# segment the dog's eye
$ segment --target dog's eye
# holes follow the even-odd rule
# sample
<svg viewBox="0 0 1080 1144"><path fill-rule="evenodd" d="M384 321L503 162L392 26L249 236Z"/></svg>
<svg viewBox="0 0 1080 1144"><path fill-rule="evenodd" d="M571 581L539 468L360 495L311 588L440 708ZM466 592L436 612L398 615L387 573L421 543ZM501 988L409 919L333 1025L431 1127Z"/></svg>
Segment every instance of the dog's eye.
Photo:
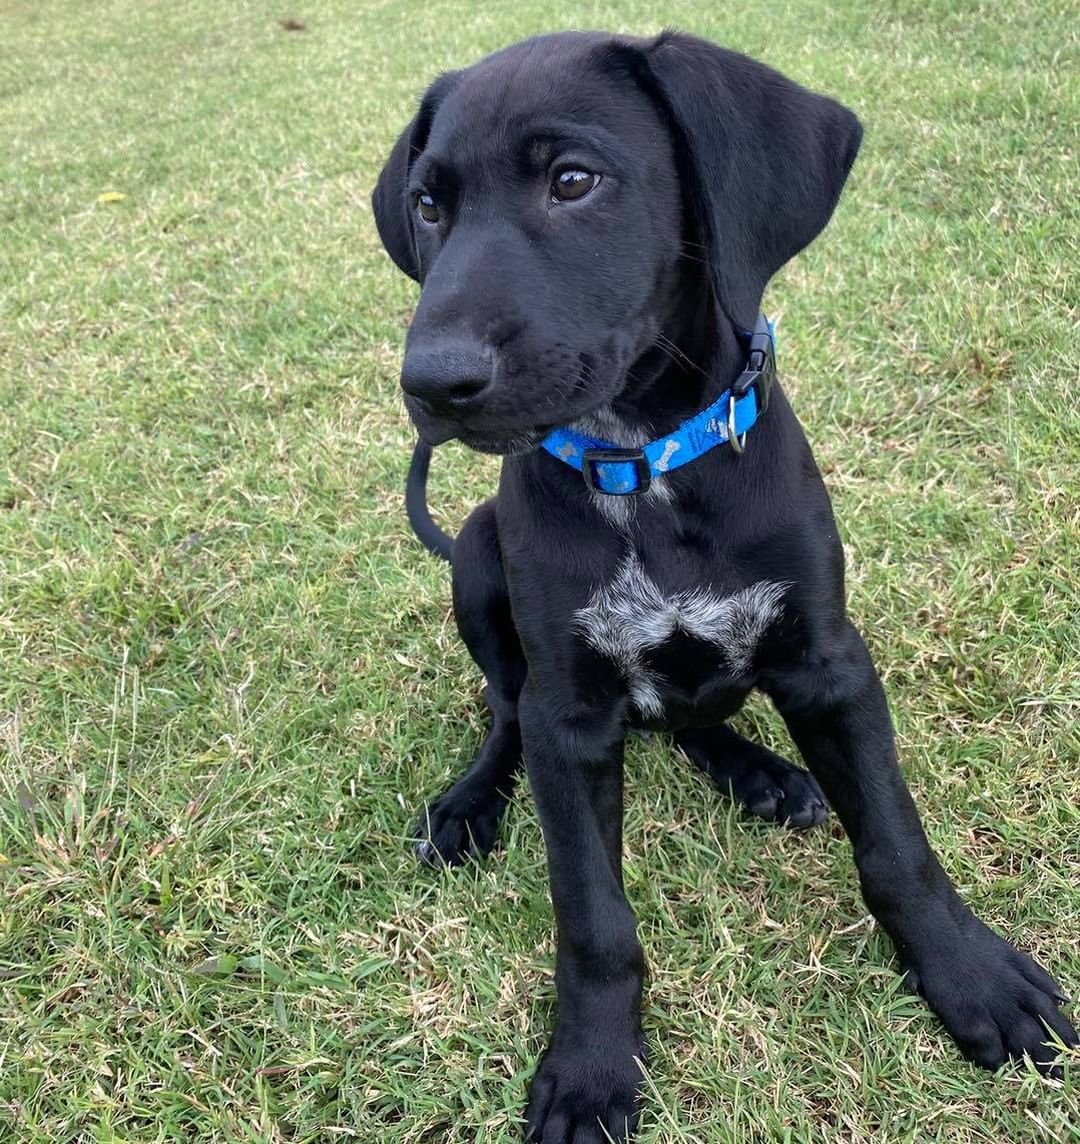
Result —
<svg viewBox="0 0 1080 1144"><path fill-rule="evenodd" d="M551 195L553 200L557 202L576 200L583 197L593 190L600 180L600 176L580 169L567 169L562 171L556 176L551 185Z"/></svg>
<svg viewBox="0 0 1080 1144"><path fill-rule="evenodd" d="M432 197L426 193L419 193L416 200L418 214L423 221L429 225L438 223L440 219L440 213Z"/></svg>

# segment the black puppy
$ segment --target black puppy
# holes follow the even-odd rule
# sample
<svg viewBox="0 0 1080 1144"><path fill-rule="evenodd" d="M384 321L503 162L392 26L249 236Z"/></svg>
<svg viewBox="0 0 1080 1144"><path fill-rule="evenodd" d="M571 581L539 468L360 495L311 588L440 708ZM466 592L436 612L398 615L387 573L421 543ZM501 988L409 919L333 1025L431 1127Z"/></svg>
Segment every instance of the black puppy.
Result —
<svg viewBox="0 0 1080 1144"><path fill-rule="evenodd" d="M971 914L930 851L896 761L887 701L863 643L845 615L842 551L825 489L797 420L772 376L771 339L758 310L768 279L825 227L855 158L862 131L853 113L749 59L681 34L645 40L574 32L531 39L435 81L392 153L372 197L380 236L398 267L423 285L401 373L407 408L421 434L409 481L409 516L428 547L451 560L458 629L484 674L494 724L474 764L420 819L418 851L427 861L453 863L490 850L523 756L545 835L558 933L558 1024L531 1087L526 1134L546 1144L628 1138L637 1120L643 956L620 876L624 738L628 725L669 729L685 753L753 814L803 827L824 818L826 795L850 836L866 902L893 941L907 973L968 1057L990 1069L1025 1053L1044 1066L1054 1057L1047 1030L1074 1045L1055 982ZM423 489L431 445L456 436L478 450L505 454L498 496L475 510L453 545L428 516ZM772 698L814 777L725 726L755 686Z"/></svg>

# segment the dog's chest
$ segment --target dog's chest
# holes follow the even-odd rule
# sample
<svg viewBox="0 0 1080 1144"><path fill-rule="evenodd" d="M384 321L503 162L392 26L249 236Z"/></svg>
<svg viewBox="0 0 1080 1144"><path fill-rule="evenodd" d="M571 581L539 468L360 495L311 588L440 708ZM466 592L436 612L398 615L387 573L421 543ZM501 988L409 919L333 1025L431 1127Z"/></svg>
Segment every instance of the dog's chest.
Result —
<svg viewBox="0 0 1080 1144"><path fill-rule="evenodd" d="M592 647L613 662L626 682L632 702L643 717L654 720L664 714L666 694L676 690L685 697L710 686L720 677L734 684L750 672L760 640L782 612L782 598L789 585L764 579L727 596L703 587L664 593L632 553L622 561L614 578L594 591L587 605L575 612L575 621L583 639Z"/></svg>

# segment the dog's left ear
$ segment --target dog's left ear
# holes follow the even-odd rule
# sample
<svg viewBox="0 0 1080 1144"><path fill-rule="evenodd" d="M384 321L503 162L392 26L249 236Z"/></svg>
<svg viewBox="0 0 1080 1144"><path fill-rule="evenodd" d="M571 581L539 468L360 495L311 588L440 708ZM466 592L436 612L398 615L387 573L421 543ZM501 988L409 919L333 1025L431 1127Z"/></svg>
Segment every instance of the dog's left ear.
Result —
<svg viewBox="0 0 1080 1144"><path fill-rule="evenodd" d="M669 32L639 49L639 78L670 120L687 195L706 253L718 302L731 319L747 330L753 329L765 288L773 274L817 235L828 222L856 156L863 131L855 115L839 103L809 91L762 64L699 39Z"/></svg>
<svg viewBox="0 0 1080 1144"><path fill-rule="evenodd" d="M461 72L450 72L439 76L426 91L416 116L398 138L372 192L372 207L379 236L385 248L399 269L415 280L420 281L421 271L415 245L413 214L414 206L408 193L408 182L411 166L424 149L434 115L443 99L457 85Z"/></svg>
<svg viewBox="0 0 1080 1144"><path fill-rule="evenodd" d="M406 198L406 189L410 163L411 141L416 121L414 119L397 140L372 192L371 201L377 229L384 247L400 270L416 281L419 276L412 226Z"/></svg>

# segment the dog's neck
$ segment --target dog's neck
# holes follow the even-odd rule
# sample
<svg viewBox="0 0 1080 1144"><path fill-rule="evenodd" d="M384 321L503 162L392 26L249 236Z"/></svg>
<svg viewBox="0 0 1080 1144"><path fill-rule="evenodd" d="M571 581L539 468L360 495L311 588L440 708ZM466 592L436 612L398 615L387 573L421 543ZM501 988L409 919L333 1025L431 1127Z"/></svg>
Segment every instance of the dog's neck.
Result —
<svg viewBox="0 0 1080 1144"><path fill-rule="evenodd" d="M639 447L672 431L696 413L713 403L725 389L730 387L745 366L746 352L745 342L715 304L711 290L705 288L682 297L654 343L629 369L627 386L608 405L574 424L583 433L625 447Z"/></svg>

